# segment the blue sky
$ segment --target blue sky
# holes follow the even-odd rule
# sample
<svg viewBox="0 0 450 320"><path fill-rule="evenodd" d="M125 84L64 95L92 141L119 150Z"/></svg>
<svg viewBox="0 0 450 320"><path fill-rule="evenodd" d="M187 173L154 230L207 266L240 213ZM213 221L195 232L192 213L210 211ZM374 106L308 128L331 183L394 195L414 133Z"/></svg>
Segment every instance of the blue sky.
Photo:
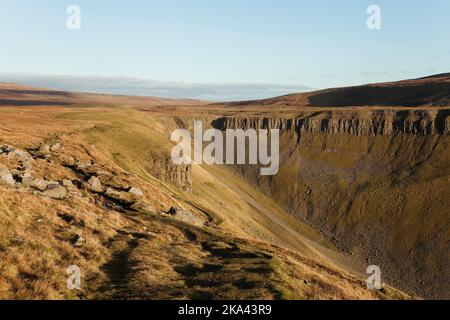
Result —
<svg viewBox="0 0 450 320"><path fill-rule="evenodd" d="M0 80L18 81L77 90L84 76L94 91L113 91L135 93L135 87L126 87L126 83L143 81L137 94L155 93L151 88L156 82L162 94L166 82L173 87L165 93L173 96L176 85L197 85L206 90L203 98L222 99L255 98L314 88L321 88L409 78L450 71L450 0L411 0L347 0L343 1L325 0L132 0L125 1L87 0L53 1L2 0L0 4ZM82 30L72 32L66 28L67 7L72 4L81 6ZM376 3L381 9L382 29L377 31L366 29L367 7ZM236 89L236 95L220 91L221 83ZM64 77L51 77L55 75L78 76L65 84ZM251 93L241 89L259 85L259 89ZM125 78L124 87L120 88L120 80ZM198 91L191 97L198 97Z"/></svg>

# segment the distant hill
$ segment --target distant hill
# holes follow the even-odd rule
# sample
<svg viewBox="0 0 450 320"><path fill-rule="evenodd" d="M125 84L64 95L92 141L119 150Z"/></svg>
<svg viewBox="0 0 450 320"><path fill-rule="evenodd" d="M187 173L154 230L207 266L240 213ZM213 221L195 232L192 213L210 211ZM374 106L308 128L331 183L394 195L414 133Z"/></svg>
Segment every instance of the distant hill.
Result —
<svg viewBox="0 0 450 320"><path fill-rule="evenodd" d="M233 106L262 106L260 105L311 107L346 107L369 106L417 107L436 106L446 106L450 105L450 73L446 73L417 79L375 84L370 84L358 86L328 89L308 93L294 94L268 99L242 102L235 102L227 104Z"/></svg>
<svg viewBox="0 0 450 320"><path fill-rule="evenodd" d="M199 105L207 103L203 101L187 99L175 99L152 97L131 96L103 94L81 93L68 92L37 88L10 83L0 83L0 106L53 106L76 105L90 104L101 105L115 105L139 107L172 106L177 105L181 106L186 105Z"/></svg>

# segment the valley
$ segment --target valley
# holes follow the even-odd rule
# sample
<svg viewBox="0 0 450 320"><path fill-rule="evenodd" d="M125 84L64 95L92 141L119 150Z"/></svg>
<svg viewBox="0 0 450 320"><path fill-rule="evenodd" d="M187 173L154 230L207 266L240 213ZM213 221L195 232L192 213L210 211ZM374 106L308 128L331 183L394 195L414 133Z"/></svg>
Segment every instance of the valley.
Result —
<svg viewBox="0 0 450 320"><path fill-rule="evenodd" d="M421 79L284 96L266 100L226 103L59 92L7 84L0 87L0 298L55 299L382 299L448 298L450 224L448 189L450 182L449 134L450 130L450 75L439 75ZM260 176L260 165L175 165L171 160L171 133L177 129L193 130L195 119L216 129L278 129L280 133L280 171L274 176ZM83 270L82 291L69 291L65 286L66 268L75 264ZM366 268L370 265L380 266L385 284L380 291L366 289Z"/></svg>

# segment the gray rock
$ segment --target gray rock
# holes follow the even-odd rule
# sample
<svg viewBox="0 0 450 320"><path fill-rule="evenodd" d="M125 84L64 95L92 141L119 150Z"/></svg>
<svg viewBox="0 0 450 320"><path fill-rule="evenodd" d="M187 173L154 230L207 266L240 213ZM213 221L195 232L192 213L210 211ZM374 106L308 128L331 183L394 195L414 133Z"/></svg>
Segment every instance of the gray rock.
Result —
<svg viewBox="0 0 450 320"><path fill-rule="evenodd" d="M8 153L8 158L14 160L21 161L26 161L32 159L32 157L28 152L21 150L17 149Z"/></svg>
<svg viewBox="0 0 450 320"><path fill-rule="evenodd" d="M0 183L5 183L9 185L14 185L15 183L14 179L12 174L7 167L1 164L0 165Z"/></svg>
<svg viewBox="0 0 450 320"><path fill-rule="evenodd" d="M20 174L19 176L22 180L25 179L32 178L32 177L31 173L26 171L26 172Z"/></svg>
<svg viewBox="0 0 450 320"><path fill-rule="evenodd" d="M101 193L105 191L105 189L102 184L100 180L96 177L94 176L89 179L90 180L86 183L88 190L98 193Z"/></svg>
<svg viewBox="0 0 450 320"><path fill-rule="evenodd" d="M136 197L143 197L144 195L143 191L137 188L133 187L129 190L129 193Z"/></svg>
<svg viewBox="0 0 450 320"><path fill-rule="evenodd" d="M44 195L50 198L58 200L62 200L66 198L67 194L67 192L65 188L59 185L58 186L54 186L44 191Z"/></svg>
<svg viewBox="0 0 450 320"><path fill-rule="evenodd" d="M72 157L68 155L61 155L60 158L62 164L65 165L70 166L74 166L75 164L75 159Z"/></svg>
<svg viewBox="0 0 450 320"><path fill-rule="evenodd" d="M50 152L50 146L46 144L44 145L42 145L39 150L42 154L49 154Z"/></svg>
<svg viewBox="0 0 450 320"><path fill-rule="evenodd" d="M23 174L22 177L22 186L25 187L31 187L32 183L34 179L30 176L25 176L25 174Z"/></svg>
<svg viewBox="0 0 450 320"><path fill-rule="evenodd" d="M35 179L31 181L30 186L31 187L35 189L40 191L44 191L46 190L48 186L48 182L44 180L40 179Z"/></svg>
<svg viewBox="0 0 450 320"><path fill-rule="evenodd" d="M56 152L60 150L61 148L61 144L59 143L55 143L51 145L50 150L52 152Z"/></svg>
<svg viewBox="0 0 450 320"><path fill-rule="evenodd" d="M48 181L48 184L46 190L51 190L60 186L60 184L58 182L54 181Z"/></svg>
<svg viewBox="0 0 450 320"><path fill-rule="evenodd" d="M179 210L177 213L176 218L187 223L200 226L204 224L204 221L192 213L188 211Z"/></svg>
<svg viewBox="0 0 450 320"><path fill-rule="evenodd" d="M64 179L61 183L66 189L69 194L73 196L79 197L83 196L82 195L75 184L70 180Z"/></svg>
<svg viewBox="0 0 450 320"><path fill-rule="evenodd" d="M85 170L87 169L93 165L92 162L87 162L77 160L76 165L77 169L81 170Z"/></svg>
<svg viewBox="0 0 450 320"><path fill-rule="evenodd" d="M63 179L62 182L61 182L64 187L69 188L76 188L72 181L67 179Z"/></svg>
<svg viewBox="0 0 450 320"><path fill-rule="evenodd" d="M22 161L22 168L25 172L29 172L33 170L33 159L28 159L24 161Z"/></svg>

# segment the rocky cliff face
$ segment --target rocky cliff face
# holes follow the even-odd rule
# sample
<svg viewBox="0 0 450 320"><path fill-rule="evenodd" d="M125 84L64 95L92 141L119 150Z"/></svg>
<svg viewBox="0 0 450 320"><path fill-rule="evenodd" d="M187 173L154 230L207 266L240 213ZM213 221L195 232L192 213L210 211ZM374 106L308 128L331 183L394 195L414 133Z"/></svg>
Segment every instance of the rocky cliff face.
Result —
<svg viewBox="0 0 450 320"><path fill-rule="evenodd" d="M294 118L283 118L251 117L247 118L237 117L225 117L217 119L212 122L213 127L223 130L230 128L253 129L264 128L279 129L282 131L293 131L299 134L310 133L345 134L349 134L358 136L391 135L402 133L418 135L443 134L450 134L450 109L444 110L413 110L387 111L383 110L359 112L328 111L318 112L305 112Z"/></svg>
<svg viewBox="0 0 450 320"><path fill-rule="evenodd" d="M449 297L450 289L440 280L449 276L448 249L450 242L448 211L448 189L450 181L450 155L449 151L450 109L432 110L367 110L336 110L299 113L297 117L237 117L223 117L213 121L212 125L220 130L231 129L267 128L280 129L280 171L276 176L261 177L256 166L231 166L232 170L274 199L290 213L319 230L340 249L358 257L370 264L380 266L387 281L404 290L423 297Z"/></svg>
<svg viewBox="0 0 450 320"><path fill-rule="evenodd" d="M173 164L172 160L170 159L154 159L152 163L149 167L149 172L159 180L173 183L179 187L184 191L190 191L192 188L192 178L191 173L192 169L190 165L177 165Z"/></svg>

